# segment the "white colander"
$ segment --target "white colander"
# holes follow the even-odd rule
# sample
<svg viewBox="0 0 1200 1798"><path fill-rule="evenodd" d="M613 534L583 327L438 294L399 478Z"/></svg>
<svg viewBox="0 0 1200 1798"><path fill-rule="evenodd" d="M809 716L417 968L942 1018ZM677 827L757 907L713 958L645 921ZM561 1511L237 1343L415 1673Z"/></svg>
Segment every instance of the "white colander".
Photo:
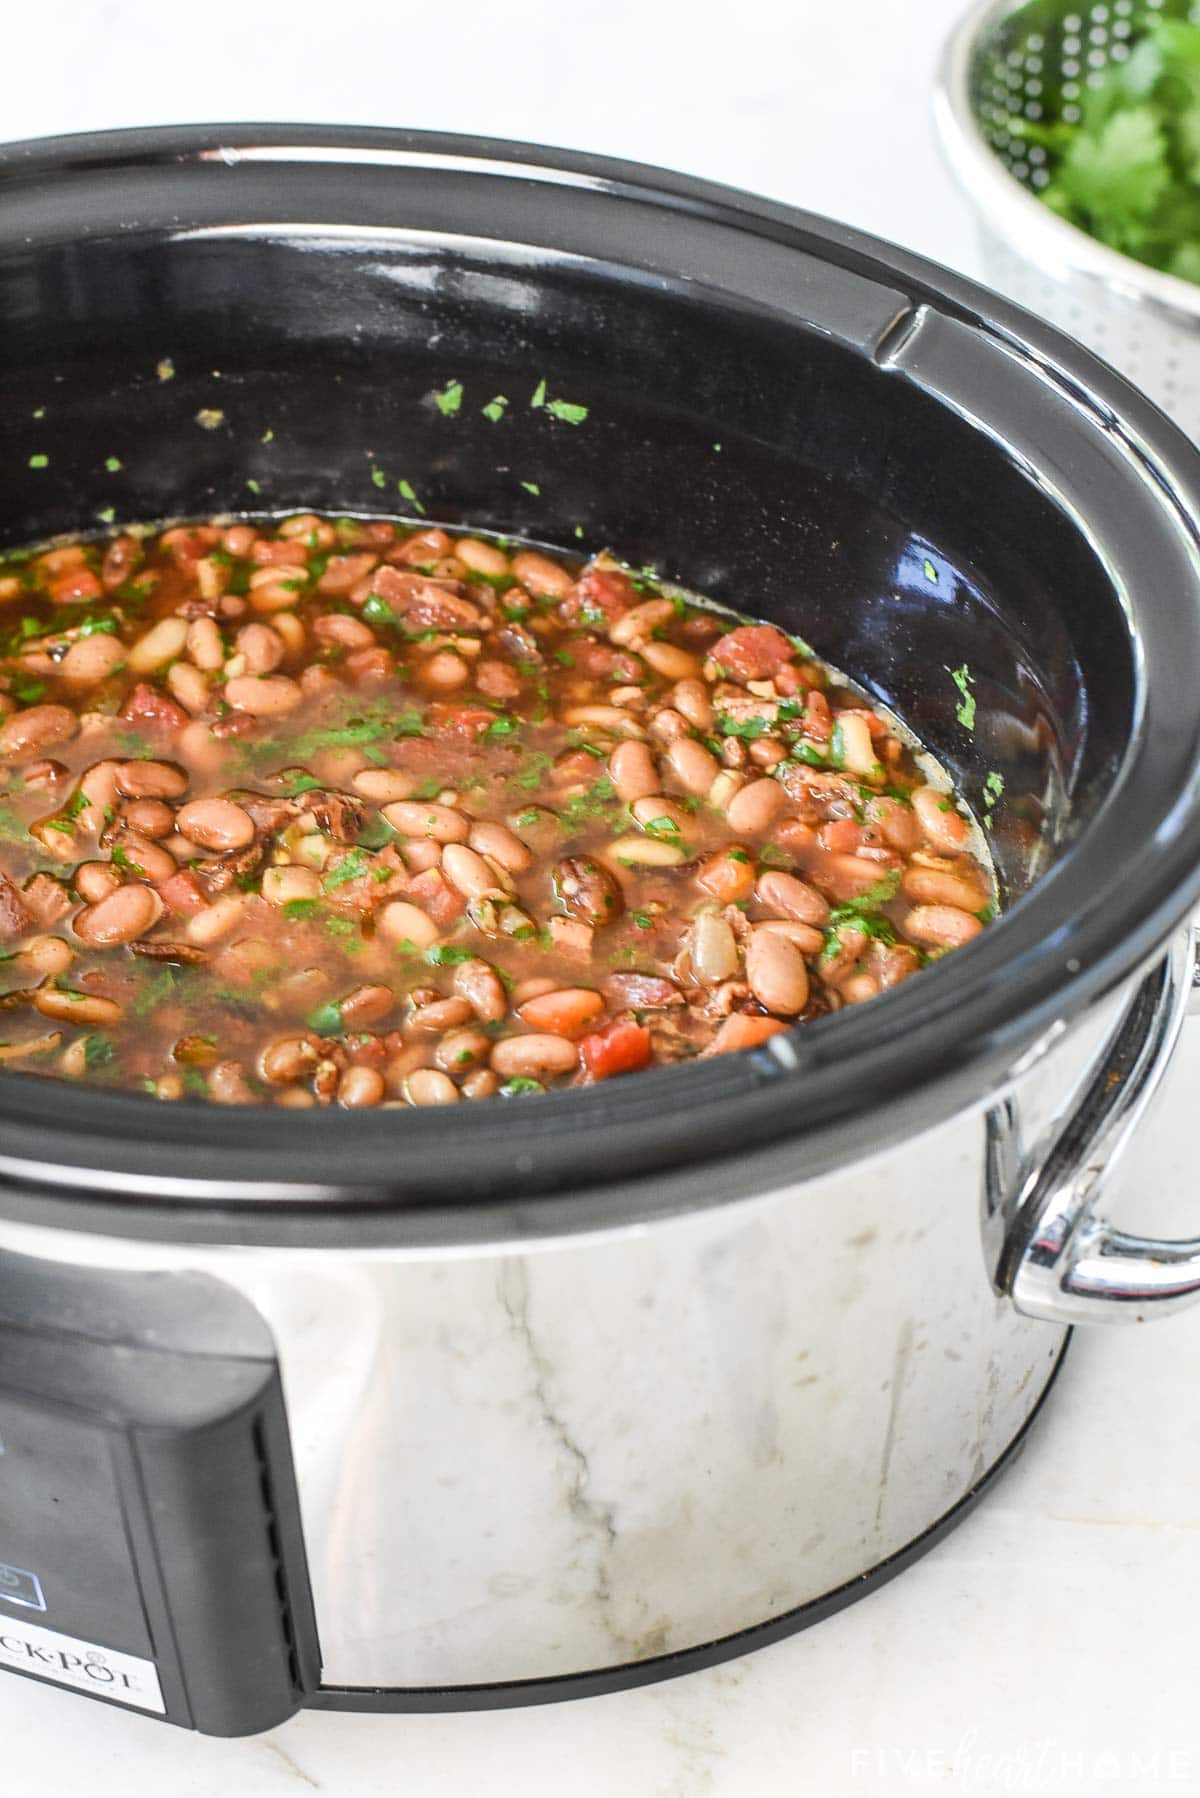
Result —
<svg viewBox="0 0 1200 1798"><path fill-rule="evenodd" d="M969 13L948 42L934 98L939 134L953 170L974 206L989 283L1079 338L1146 391L1195 438L1200 440L1200 286L1145 266L1097 241L1041 204L1035 195L1050 178L1045 153L1011 132L1013 119L1074 121L1085 84L1097 82L1110 62L1126 58L1151 19L1165 16L1200 21L1200 0L1099 0L1094 4L1063 4L1063 0L989 0Z"/></svg>

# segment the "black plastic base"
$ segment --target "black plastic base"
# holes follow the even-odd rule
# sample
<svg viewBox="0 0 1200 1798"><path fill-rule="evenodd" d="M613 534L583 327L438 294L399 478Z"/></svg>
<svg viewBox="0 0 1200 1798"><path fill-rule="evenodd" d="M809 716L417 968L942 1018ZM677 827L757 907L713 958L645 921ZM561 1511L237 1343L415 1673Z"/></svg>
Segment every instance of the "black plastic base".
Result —
<svg viewBox="0 0 1200 1798"><path fill-rule="evenodd" d="M865 1573L817 1599L794 1608L773 1619L692 1648L613 1667L558 1676L485 1685L416 1688L322 1687L306 1699L306 1708L367 1712L404 1712L427 1713L498 1709L565 1701L616 1692L692 1673L768 1646L820 1622L882 1587L939 1544L972 1510L1018 1457L1056 1382L1073 1334L1068 1331L1050 1377L1026 1423L984 1475L956 1504L913 1541Z"/></svg>

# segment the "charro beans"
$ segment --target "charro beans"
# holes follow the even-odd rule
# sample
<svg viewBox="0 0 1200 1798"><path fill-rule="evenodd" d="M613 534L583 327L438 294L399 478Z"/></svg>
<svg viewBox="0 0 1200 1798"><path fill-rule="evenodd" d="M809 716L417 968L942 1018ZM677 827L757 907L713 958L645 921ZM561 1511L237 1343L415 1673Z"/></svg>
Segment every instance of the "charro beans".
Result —
<svg viewBox="0 0 1200 1798"><path fill-rule="evenodd" d="M760 1046L780 1031L885 993L978 934L996 907L995 887L969 813L877 707L777 627L714 612L601 554L590 562L385 519L335 520L304 512L235 525L192 523L0 560L0 598L21 606L0 659L0 938L13 969L1 1058L26 1071L142 1089L159 1099L346 1111L513 1099L670 1062ZM979 782L994 811L1009 804L998 769Z"/></svg>

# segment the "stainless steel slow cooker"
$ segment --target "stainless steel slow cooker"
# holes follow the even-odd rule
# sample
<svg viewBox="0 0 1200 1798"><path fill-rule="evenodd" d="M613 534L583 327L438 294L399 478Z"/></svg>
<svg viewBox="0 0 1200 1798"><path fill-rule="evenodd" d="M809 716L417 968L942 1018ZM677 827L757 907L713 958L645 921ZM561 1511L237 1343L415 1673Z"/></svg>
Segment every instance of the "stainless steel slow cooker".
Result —
<svg viewBox="0 0 1200 1798"><path fill-rule="evenodd" d="M1189 913L1200 890L1200 455L1142 397L1075 345L974 285L845 228L688 178L556 150L398 132L219 126L58 140L0 150L0 541L15 545L102 520L280 508L392 510L402 480L434 518L626 553L690 586L797 628L904 717L977 801L987 792L1006 915L970 947L873 1004L732 1056L536 1100L410 1113L231 1111L0 1075L0 1666L216 1734L264 1729L302 1705L399 1710L513 1703L597 1691L703 1665L812 1622L894 1574L961 1517L1023 1440L1078 1320L1148 1318L1200 1293L1200 1243L1144 1242L1103 1223L1103 1181L1152 1097L1192 989ZM556 431L527 399L541 378L589 408L582 427ZM452 376L467 396L454 420L426 402Z"/></svg>

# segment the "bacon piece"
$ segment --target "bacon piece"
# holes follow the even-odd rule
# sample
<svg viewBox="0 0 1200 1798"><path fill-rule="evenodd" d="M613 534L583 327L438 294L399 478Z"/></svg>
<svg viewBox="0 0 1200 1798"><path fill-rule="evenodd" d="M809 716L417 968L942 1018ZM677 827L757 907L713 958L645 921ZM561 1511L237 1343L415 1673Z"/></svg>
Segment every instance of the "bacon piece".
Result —
<svg viewBox="0 0 1200 1798"><path fill-rule="evenodd" d="M139 681L130 694L121 715L125 722L136 724L147 724L165 729L180 730L187 723L187 715L180 707L148 683Z"/></svg>
<svg viewBox="0 0 1200 1798"><path fill-rule="evenodd" d="M321 792L310 792L303 796L304 809L311 811L320 830L340 843L356 842L365 824L365 807L360 800L334 790Z"/></svg>
<svg viewBox="0 0 1200 1798"><path fill-rule="evenodd" d="M72 902L61 882L43 871L35 874L26 882L22 895L23 903L37 923L45 927L57 922L72 910Z"/></svg>
<svg viewBox="0 0 1200 1798"><path fill-rule="evenodd" d="M796 655L795 647L783 633L773 625L739 626L721 638L709 651L712 660L729 675L740 681L770 679Z"/></svg>
<svg viewBox="0 0 1200 1798"><path fill-rule="evenodd" d="M603 981L604 992L614 1005L635 1010L654 1010L683 1005L683 995L673 982L663 977L637 973L613 973Z"/></svg>
<svg viewBox="0 0 1200 1798"><path fill-rule="evenodd" d="M593 568L586 571L565 596L558 607L558 614L567 624L594 623L602 619L606 626L611 626L638 601L638 596L628 576L619 570Z"/></svg>
<svg viewBox="0 0 1200 1798"><path fill-rule="evenodd" d="M439 734L475 740L495 721L495 713L484 708L443 702L433 702L426 711L425 720L429 729Z"/></svg>
<svg viewBox="0 0 1200 1798"><path fill-rule="evenodd" d="M208 959L207 951L197 946L168 941L141 939L130 944L133 955L156 960L184 965L199 965Z"/></svg>
<svg viewBox="0 0 1200 1798"><path fill-rule="evenodd" d="M431 868L415 877L408 885L407 893L429 915L440 930L447 930L466 910L465 900L444 878L439 868Z"/></svg>
<svg viewBox="0 0 1200 1798"><path fill-rule="evenodd" d="M385 564L371 578L371 590L402 618L406 628L417 630L433 629L455 631L477 629L486 617L481 608L463 596L462 582L437 580Z"/></svg>
<svg viewBox="0 0 1200 1798"><path fill-rule="evenodd" d="M25 934L31 929L34 920L15 884L5 875L0 874L0 940L8 941Z"/></svg>

